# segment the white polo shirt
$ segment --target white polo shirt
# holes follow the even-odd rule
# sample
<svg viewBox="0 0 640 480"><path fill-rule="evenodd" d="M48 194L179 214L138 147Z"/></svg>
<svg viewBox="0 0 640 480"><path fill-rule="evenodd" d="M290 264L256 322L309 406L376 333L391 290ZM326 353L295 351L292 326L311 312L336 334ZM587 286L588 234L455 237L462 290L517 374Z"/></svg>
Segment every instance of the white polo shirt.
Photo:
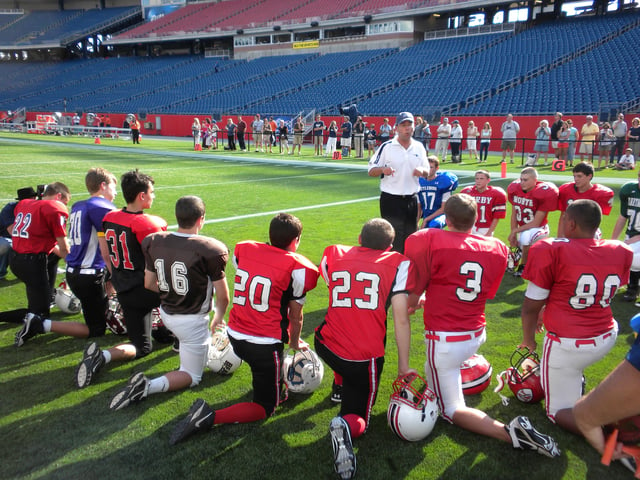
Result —
<svg viewBox="0 0 640 480"><path fill-rule="evenodd" d="M382 175L380 183L380 191L395 195L411 195L417 193L420 188L419 179L413 173L417 167L424 167L429 169L429 165L425 148L421 143L412 138L410 146L406 150L398 141L396 136L393 139L383 143L370 160L368 166L369 171L374 168L383 168L389 166L396 172L392 175Z"/></svg>

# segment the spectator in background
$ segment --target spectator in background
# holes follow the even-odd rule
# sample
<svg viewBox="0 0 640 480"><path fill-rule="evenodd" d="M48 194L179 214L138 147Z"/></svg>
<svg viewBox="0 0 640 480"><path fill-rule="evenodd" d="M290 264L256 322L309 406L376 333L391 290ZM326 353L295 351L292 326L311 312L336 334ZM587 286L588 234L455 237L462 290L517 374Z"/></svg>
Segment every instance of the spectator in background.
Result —
<svg viewBox="0 0 640 480"><path fill-rule="evenodd" d="M579 151L580 155L580 160L583 161L586 153L587 159L593 161L593 156L594 144L596 143L600 130L597 124L593 123L593 117L589 114L586 118L586 122L581 129L581 134L582 140Z"/></svg>
<svg viewBox="0 0 640 480"><path fill-rule="evenodd" d="M344 120L341 126L341 143L343 150L343 155L346 147L346 156L350 156L351 148L352 124L348 116L344 116L343 119Z"/></svg>
<svg viewBox="0 0 640 480"><path fill-rule="evenodd" d="M12 250L12 244L11 231L8 229L13 226L15 219L14 210L19 201L26 199L35 199L37 195L35 190L31 187L17 189L17 196L16 201L9 202L4 206L0 212L0 280L5 278L8 268L10 254Z"/></svg>
<svg viewBox="0 0 640 480"><path fill-rule="evenodd" d="M435 150L436 156L438 156L442 163L446 162L447 153L449 145L449 140L451 133L452 128L447 117L445 117L439 125L437 129L437 138L435 146Z"/></svg>
<svg viewBox="0 0 640 480"><path fill-rule="evenodd" d="M454 120L451 130L450 146L451 148L451 158L453 163L461 163L461 148L462 142L463 132L458 120Z"/></svg>
<svg viewBox="0 0 640 480"><path fill-rule="evenodd" d="M423 120L422 116L417 115L416 117L415 115L415 126L414 131L413 138L418 141L424 145L424 125L427 123Z"/></svg>
<svg viewBox="0 0 640 480"><path fill-rule="evenodd" d="M388 118L384 118L383 123L380 127L378 132L379 136L380 144L381 144L389 140L392 136L392 128L390 124L389 125L389 120Z"/></svg>
<svg viewBox="0 0 640 480"><path fill-rule="evenodd" d="M423 121L423 138L422 142L424 147L427 154L429 153L430 146L430 142L432 137L432 135L428 121L425 118Z"/></svg>
<svg viewBox="0 0 640 480"><path fill-rule="evenodd" d="M255 152L259 151L264 152L263 139L264 121L261 119L260 114L256 114L253 121L252 126L252 130L254 138L255 144Z"/></svg>
<svg viewBox="0 0 640 480"><path fill-rule="evenodd" d="M487 162L488 154L489 149L492 135L492 130L491 126L489 122L485 122L484 126L480 132L480 163Z"/></svg>
<svg viewBox="0 0 640 480"><path fill-rule="evenodd" d="M211 121L209 118L205 118L201 125L201 139L202 147L203 149L208 148L208 145L209 137L211 133Z"/></svg>
<svg viewBox="0 0 640 480"><path fill-rule="evenodd" d="M628 126L624 119L624 115L621 113L619 113L617 119L612 125L612 129L614 134L616 138L616 141L611 151L610 156L610 164L614 164L616 155L618 156L618 161L623 154L624 147L628 130Z"/></svg>
<svg viewBox="0 0 640 480"><path fill-rule="evenodd" d="M336 121L331 121L331 122L328 128L328 137L326 147L326 154L329 158L333 158L333 153L336 151L337 137L338 130Z"/></svg>
<svg viewBox="0 0 640 480"><path fill-rule="evenodd" d="M286 150L286 154L289 154L288 137L288 128L284 120L280 120L279 134L280 146L280 152L281 156Z"/></svg>
<svg viewBox="0 0 640 480"><path fill-rule="evenodd" d="M551 132L546 119L541 120L538 128L536 129L534 134L536 138L536 141L534 145L535 158L533 166L537 166L538 160L541 154L544 154L544 164L546 167L548 160L549 141Z"/></svg>
<svg viewBox="0 0 640 480"><path fill-rule="evenodd" d="M640 153L640 118L637 117L633 118L631 127L630 127L627 135L628 147L632 148L632 153L636 159Z"/></svg>
<svg viewBox="0 0 640 480"><path fill-rule="evenodd" d="M269 119L271 130L271 145L276 147L277 141L276 133L278 126L277 124L271 115Z"/></svg>
<svg viewBox="0 0 640 480"><path fill-rule="evenodd" d="M273 131L271 123L268 118L265 117L263 124L263 139L264 151L266 151L268 147L269 153L273 153L272 150L272 144L271 137L275 129Z"/></svg>
<svg viewBox="0 0 640 480"><path fill-rule="evenodd" d="M480 161L479 160L476 144L477 146L477 139L479 132L473 120L468 122L467 135L467 148L469 155L470 160Z"/></svg>
<svg viewBox="0 0 640 480"><path fill-rule="evenodd" d="M635 168L635 159L631 148L626 148L624 155L622 155L617 163L615 164L614 169L619 170L631 170Z"/></svg>
<svg viewBox="0 0 640 480"><path fill-rule="evenodd" d="M557 133L561 129L563 120L562 121L563 113L558 112L554 115L554 123L550 126L551 134L550 136L551 140L551 145L557 157L558 140Z"/></svg>
<svg viewBox="0 0 640 480"><path fill-rule="evenodd" d="M610 152L615 142L615 137L611 128L610 124L608 122L604 122L600 130L599 141L599 147L598 169L600 169L603 161L606 169Z"/></svg>
<svg viewBox="0 0 640 480"><path fill-rule="evenodd" d="M375 129L375 124L371 123L368 127L366 131L365 135L368 151L369 159L373 155L376 147L377 137L377 133Z"/></svg>
<svg viewBox="0 0 640 480"><path fill-rule="evenodd" d="M359 115L353 127L354 139L356 154L356 158L363 158L364 144L364 133L366 124L363 121L362 117Z"/></svg>
<svg viewBox="0 0 640 480"><path fill-rule="evenodd" d="M235 140L236 130L236 126L231 118L229 118L228 117L226 129L227 127L228 146L228 150L233 151L237 150L236 149Z"/></svg>
<svg viewBox="0 0 640 480"><path fill-rule="evenodd" d="M136 117L132 115L132 120L130 124L133 144L140 144L140 130L141 126L140 123Z"/></svg>
<svg viewBox="0 0 640 480"><path fill-rule="evenodd" d="M296 147L298 147L298 155L302 154L301 153L301 147L303 142L303 138L305 125L300 115L298 115L293 126L294 138L292 151L291 151L290 155L294 155Z"/></svg>
<svg viewBox="0 0 640 480"><path fill-rule="evenodd" d="M569 136L568 138L569 142L567 154L568 165L573 167L573 161L575 156L576 144L580 137L580 136L577 130L573 125L572 119L568 119L567 121L569 132Z"/></svg>
<svg viewBox="0 0 640 480"><path fill-rule="evenodd" d="M198 118L194 118L193 120L192 127L192 133L194 148L198 145L200 144L201 138L201 126L200 122Z"/></svg>
<svg viewBox="0 0 640 480"><path fill-rule="evenodd" d="M560 129L557 134L558 139L556 153L558 159L567 161L567 157L569 145L569 140L570 132L568 123L564 120Z"/></svg>
<svg viewBox="0 0 640 480"><path fill-rule="evenodd" d="M502 150L502 162L505 162L507 153L510 155L510 163L514 164L514 151L515 151L517 135L520 130L519 124L513 120L513 115L508 113L506 120L502 125L501 130L503 135L501 148Z"/></svg>
<svg viewBox="0 0 640 480"><path fill-rule="evenodd" d="M238 116L238 122L236 131L236 135L238 142L239 147L242 152L246 152L245 137L245 133L247 126L246 122L242 118L241 116Z"/></svg>
<svg viewBox="0 0 640 480"><path fill-rule="evenodd" d="M321 119L321 117L318 113L312 127L314 143L315 153L316 156L322 155L323 140L324 132L326 128L324 123ZM329 152L329 146L327 143L327 155ZM335 150L335 144L332 149Z"/></svg>

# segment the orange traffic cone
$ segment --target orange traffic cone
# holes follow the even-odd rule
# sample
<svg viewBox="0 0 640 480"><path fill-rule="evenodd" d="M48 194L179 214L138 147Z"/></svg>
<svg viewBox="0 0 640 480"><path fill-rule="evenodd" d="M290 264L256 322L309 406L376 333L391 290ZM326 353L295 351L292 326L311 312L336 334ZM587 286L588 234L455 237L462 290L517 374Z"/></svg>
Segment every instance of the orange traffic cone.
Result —
<svg viewBox="0 0 640 480"><path fill-rule="evenodd" d="M96 136L94 142L94 144L101 144L101 142L100 137Z"/></svg>

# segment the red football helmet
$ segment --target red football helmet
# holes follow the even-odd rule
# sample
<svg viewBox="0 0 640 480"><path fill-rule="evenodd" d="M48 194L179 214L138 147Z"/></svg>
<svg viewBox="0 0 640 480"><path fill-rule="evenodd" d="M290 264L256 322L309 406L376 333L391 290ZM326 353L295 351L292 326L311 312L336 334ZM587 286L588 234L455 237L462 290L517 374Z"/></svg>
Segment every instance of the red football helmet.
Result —
<svg viewBox="0 0 640 480"><path fill-rule="evenodd" d="M468 395L473 395L481 393L483 391L490 385L492 372L492 366L482 355L474 354L474 355L461 364L460 370L462 379L463 394Z"/></svg>
<svg viewBox="0 0 640 480"><path fill-rule="evenodd" d="M540 375L539 356L525 348L523 349L516 349L512 355L510 361L511 367L497 375L498 386L493 391L497 393L503 389L505 377L509 387L517 399L524 403L536 403L540 401L544 398L544 391L541 384ZM508 399L500 394L503 404L508 405Z"/></svg>

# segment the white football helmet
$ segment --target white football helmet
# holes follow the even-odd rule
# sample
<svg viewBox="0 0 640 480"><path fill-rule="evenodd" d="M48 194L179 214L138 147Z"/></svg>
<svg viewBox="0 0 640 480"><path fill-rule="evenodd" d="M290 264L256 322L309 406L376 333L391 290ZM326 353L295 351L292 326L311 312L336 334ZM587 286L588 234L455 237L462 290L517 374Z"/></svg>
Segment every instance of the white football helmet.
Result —
<svg viewBox="0 0 640 480"><path fill-rule="evenodd" d="M438 417L438 407L435 393L429 389L426 381L417 374L408 374L395 380L392 386L393 390L387 412L387 418L389 426L400 439L414 442L422 440L432 432Z"/></svg>
<svg viewBox="0 0 640 480"><path fill-rule="evenodd" d="M316 390L322 382L324 371L323 363L314 351L308 349L296 351L292 354L288 354L284 359L282 363L282 376L290 392L307 394Z"/></svg>
<svg viewBox="0 0 640 480"><path fill-rule="evenodd" d="M69 314L76 314L80 312L82 307L79 299L68 289L65 281L62 281L56 290L55 299L55 303L58 308L63 312Z"/></svg>
<svg viewBox="0 0 640 480"><path fill-rule="evenodd" d="M105 317L107 328L113 333L117 335L125 335L127 331L122 308L115 294L109 296L108 301L108 305Z"/></svg>
<svg viewBox="0 0 640 480"><path fill-rule="evenodd" d="M210 344L208 349L207 366L215 373L226 375L233 373L242 363L242 360L236 355L230 342L226 329L218 329L212 336L210 340Z"/></svg>

